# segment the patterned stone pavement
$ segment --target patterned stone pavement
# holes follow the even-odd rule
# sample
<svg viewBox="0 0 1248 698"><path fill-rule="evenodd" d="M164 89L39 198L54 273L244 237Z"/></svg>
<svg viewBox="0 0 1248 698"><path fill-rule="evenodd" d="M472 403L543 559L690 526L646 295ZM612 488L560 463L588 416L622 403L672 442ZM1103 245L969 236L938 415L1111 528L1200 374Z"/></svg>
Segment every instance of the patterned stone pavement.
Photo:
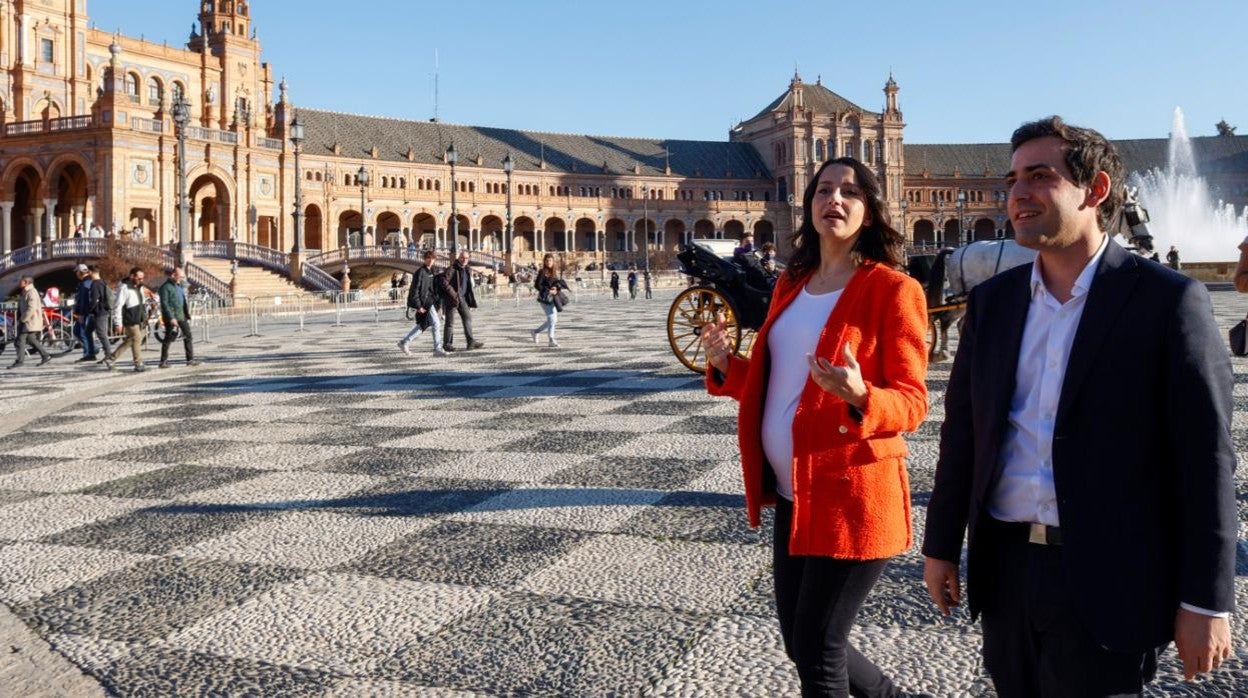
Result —
<svg viewBox="0 0 1248 698"><path fill-rule="evenodd" d="M257 339L216 332L202 368L111 374L59 360L49 368L0 374L0 505L0 600L31 629L116 695L411 696L521 695L796 696L796 679L780 648L770 597L768 532L746 528L734 436L735 403L707 396L668 351L663 330L670 293L649 303L592 299L573 305L560 323L561 350L530 344L526 330L541 320L536 303L489 305L476 314L485 349L441 358L401 355L393 345L407 326L396 316L350 318L346 328L313 322L304 335L282 329ZM914 550L894 560L863 612L854 639L906 688L943 695L992 695L977 660L979 634L964 615L940 619L921 587L921 559ZM932 416L910 440L915 529L921 533L932 478L948 363L931 370ZM1248 633L1237 618L1238 658L1214 677L1193 686L1175 677L1172 651L1154 695L1231 695L1248 693ZM1248 449L1248 363L1236 359L1236 440ZM1230 292L1214 292L1221 323L1229 328L1248 302ZM1240 470L1241 549L1248 554L1248 481ZM1241 608L1248 608L1248 560L1244 555L1237 583Z"/></svg>

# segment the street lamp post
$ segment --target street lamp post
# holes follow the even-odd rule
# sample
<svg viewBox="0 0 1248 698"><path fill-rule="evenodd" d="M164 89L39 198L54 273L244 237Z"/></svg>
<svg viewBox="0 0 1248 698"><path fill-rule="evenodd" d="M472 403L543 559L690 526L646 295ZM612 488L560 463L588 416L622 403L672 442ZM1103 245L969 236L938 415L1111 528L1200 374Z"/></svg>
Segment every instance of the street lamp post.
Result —
<svg viewBox="0 0 1248 698"><path fill-rule="evenodd" d="M446 151L446 157L451 169L451 224L450 226L451 236L450 252L453 257L457 253L458 229L456 198L456 183L455 168L457 161L457 154L452 140Z"/></svg>
<svg viewBox="0 0 1248 698"><path fill-rule="evenodd" d="M177 143L178 211L178 240L176 258L179 265L185 265L186 260L187 236L190 225L189 214L189 203L187 199L186 184L186 130L190 120L190 109L183 96L179 93L172 106L172 117L176 130Z"/></svg>
<svg viewBox="0 0 1248 698"><path fill-rule="evenodd" d="M650 234L648 216L648 208L649 188L647 184L642 184L641 191L643 198L643 227L645 238L644 242L645 248L645 271L647 275L650 273Z"/></svg>
<svg viewBox="0 0 1248 698"><path fill-rule="evenodd" d="M945 239L945 233L943 225L945 218L943 208L943 201L937 201L936 227L935 236L939 245L943 246L948 243Z"/></svg>
<svg viewBox="0 0 1248 698"><path fill-rule="evenodd" d="M295 177L294 192L295 196L293 217L294 227L294 239L293 252L297 254L302 252L303 222L302 176L300 166L300 156L301 146L304 140L304 128L296 116L291 124L289 137L293 147Z"/></svg>
<svg viewBox="0 0 1248 698"><path fill-rule="evenodd" d="M514 162L508 151L502 162L503 168L507 178L506 191L506 222L504 232L503 250L505 254L510 255L512 242L512 175L514 168Z"/></svg>
<svg viewBox="0 0 1248 698"><path fill-rule="evenodd" d="M1004 191L994 191L994 199L999 210L997 217L998 226L997 236L1000 239L1005 237L1005 229L1006 209L1008 201L1008 194Z"/></svg>
<svg viewBox="0 0 1248 698"><path fill-rule="evenodd" d="M966 203L966 192L962 190L958 190L956 201L957 217L958 245L965 244L966 240L964 236L963 213Z"/></svg>
<svg viewBox="0 0 1248 698"><path fill-rule="evenodd" d="M360 246L364 244L364 236L366 228L366 202L365 198L366 192L366 188L369 183L369 174L365 166L361 165L357 173L357 177L360 185L361 201L361 225L359 242Z"/></svg>

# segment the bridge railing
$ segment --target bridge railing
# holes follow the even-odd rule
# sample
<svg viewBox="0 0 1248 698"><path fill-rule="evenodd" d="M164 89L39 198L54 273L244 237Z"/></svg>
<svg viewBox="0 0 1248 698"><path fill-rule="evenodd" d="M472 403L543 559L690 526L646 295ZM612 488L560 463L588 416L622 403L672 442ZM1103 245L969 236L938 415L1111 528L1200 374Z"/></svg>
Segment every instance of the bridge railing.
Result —
<svg viewBox="0 0 1248 698"><path fill-rule="evenodd" d="M248 243L234 243L234 255L238 259L255 263L287 276L290 274L290 257L283 251Z"/></svg>
<svg viewBox="0 0 1248 698"><path fill-rule="evenodd" d="M217 258L223 258L227 259L231 257L230 242L226 241L206 240L208 241L194 241L187 243L187 247L196 255Z"/></svg>
<svg viewBox="0 0 1248 698"><path fill-rule="evenodd" d="M186 264L185 271L188 282L206 290L211 294L227 301L233 297L229 284L205 269L191 262Z"/></svg>

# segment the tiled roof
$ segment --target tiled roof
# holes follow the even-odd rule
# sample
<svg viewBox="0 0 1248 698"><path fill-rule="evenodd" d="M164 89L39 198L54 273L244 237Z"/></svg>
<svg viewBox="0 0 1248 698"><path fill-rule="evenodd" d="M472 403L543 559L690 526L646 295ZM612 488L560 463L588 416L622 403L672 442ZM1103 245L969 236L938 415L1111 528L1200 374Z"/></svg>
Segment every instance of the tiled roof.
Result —
<svg viewBox="0 0 1248 698"><path fill-rule="evenodd" d="M672 176L748 180L770 179L769 171L753 147L744 143L632 138L546 133L363 116L299 108L297 114L306 131L305 154L331 155L335 143L340 146L342 156L367 159L375 146L381 161L407 162L409 147L416 163L442 163L446 147L454 141L460 166L475 167L480 154L482 167L501 169L501 160L510 152L517 171L538 171L544 156L546 171L561 173L632 175L636 166L643 175L665 175L665 163L670 163Z"/></svg>
<svg viewBox="0 0 1248 698"><path fill-rule="evenodd" d="M935 176L950 176L956 170L963 175L978 175L987 170L992 178L1001 176L1009 170L1010 148L1008 143L987 144L905 144L906 174L910 176L921 176L926 168ZM1193 151L1201 174L1225 172L1248 172L1248 136L1217 137L1218 136L1192 138ZM1169 140L1159 139L1134 139L1114 141L1128 171L1143 171L1166 166L1168 159Z"/></svg>
<svg viewBox="0 0 1248 698"><path fill-rule="evenodd" d="M813 111L818 114L825 114L851 112L857 112L865 114L877 114L853 103L825 87L820 83L802 85L804 107ZM790 109L795 96L795 85L791 85L787 91L753 117L750 121L777 111L786 111Z"/></svg>

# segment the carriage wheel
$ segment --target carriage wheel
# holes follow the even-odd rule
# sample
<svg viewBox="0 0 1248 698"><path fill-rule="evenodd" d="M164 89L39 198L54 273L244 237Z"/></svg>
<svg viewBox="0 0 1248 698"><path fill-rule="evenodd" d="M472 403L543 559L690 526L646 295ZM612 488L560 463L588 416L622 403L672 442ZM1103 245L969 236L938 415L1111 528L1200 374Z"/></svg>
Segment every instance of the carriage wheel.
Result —
<svg viewBox="0 0 1248 698"><path fill-rule="evenodd" d="M727 322L727 330L734 351L741 345L742 330L732 309L725 296L715 289L706 287L692 287L681 292L672 303L668 315L668 337L670 347L681 363L694 372L703 373L706 368L705 354L701 341L702 326L713 321L717 313L723 313Z"/></svg>
<svg viewBox="0 0 1248 698"><path fill-rule="evenodd" d="M936 349L939 338L937 322L934 314L928 313L928 324L927 341L928 357L932 356Z"/></svg>

